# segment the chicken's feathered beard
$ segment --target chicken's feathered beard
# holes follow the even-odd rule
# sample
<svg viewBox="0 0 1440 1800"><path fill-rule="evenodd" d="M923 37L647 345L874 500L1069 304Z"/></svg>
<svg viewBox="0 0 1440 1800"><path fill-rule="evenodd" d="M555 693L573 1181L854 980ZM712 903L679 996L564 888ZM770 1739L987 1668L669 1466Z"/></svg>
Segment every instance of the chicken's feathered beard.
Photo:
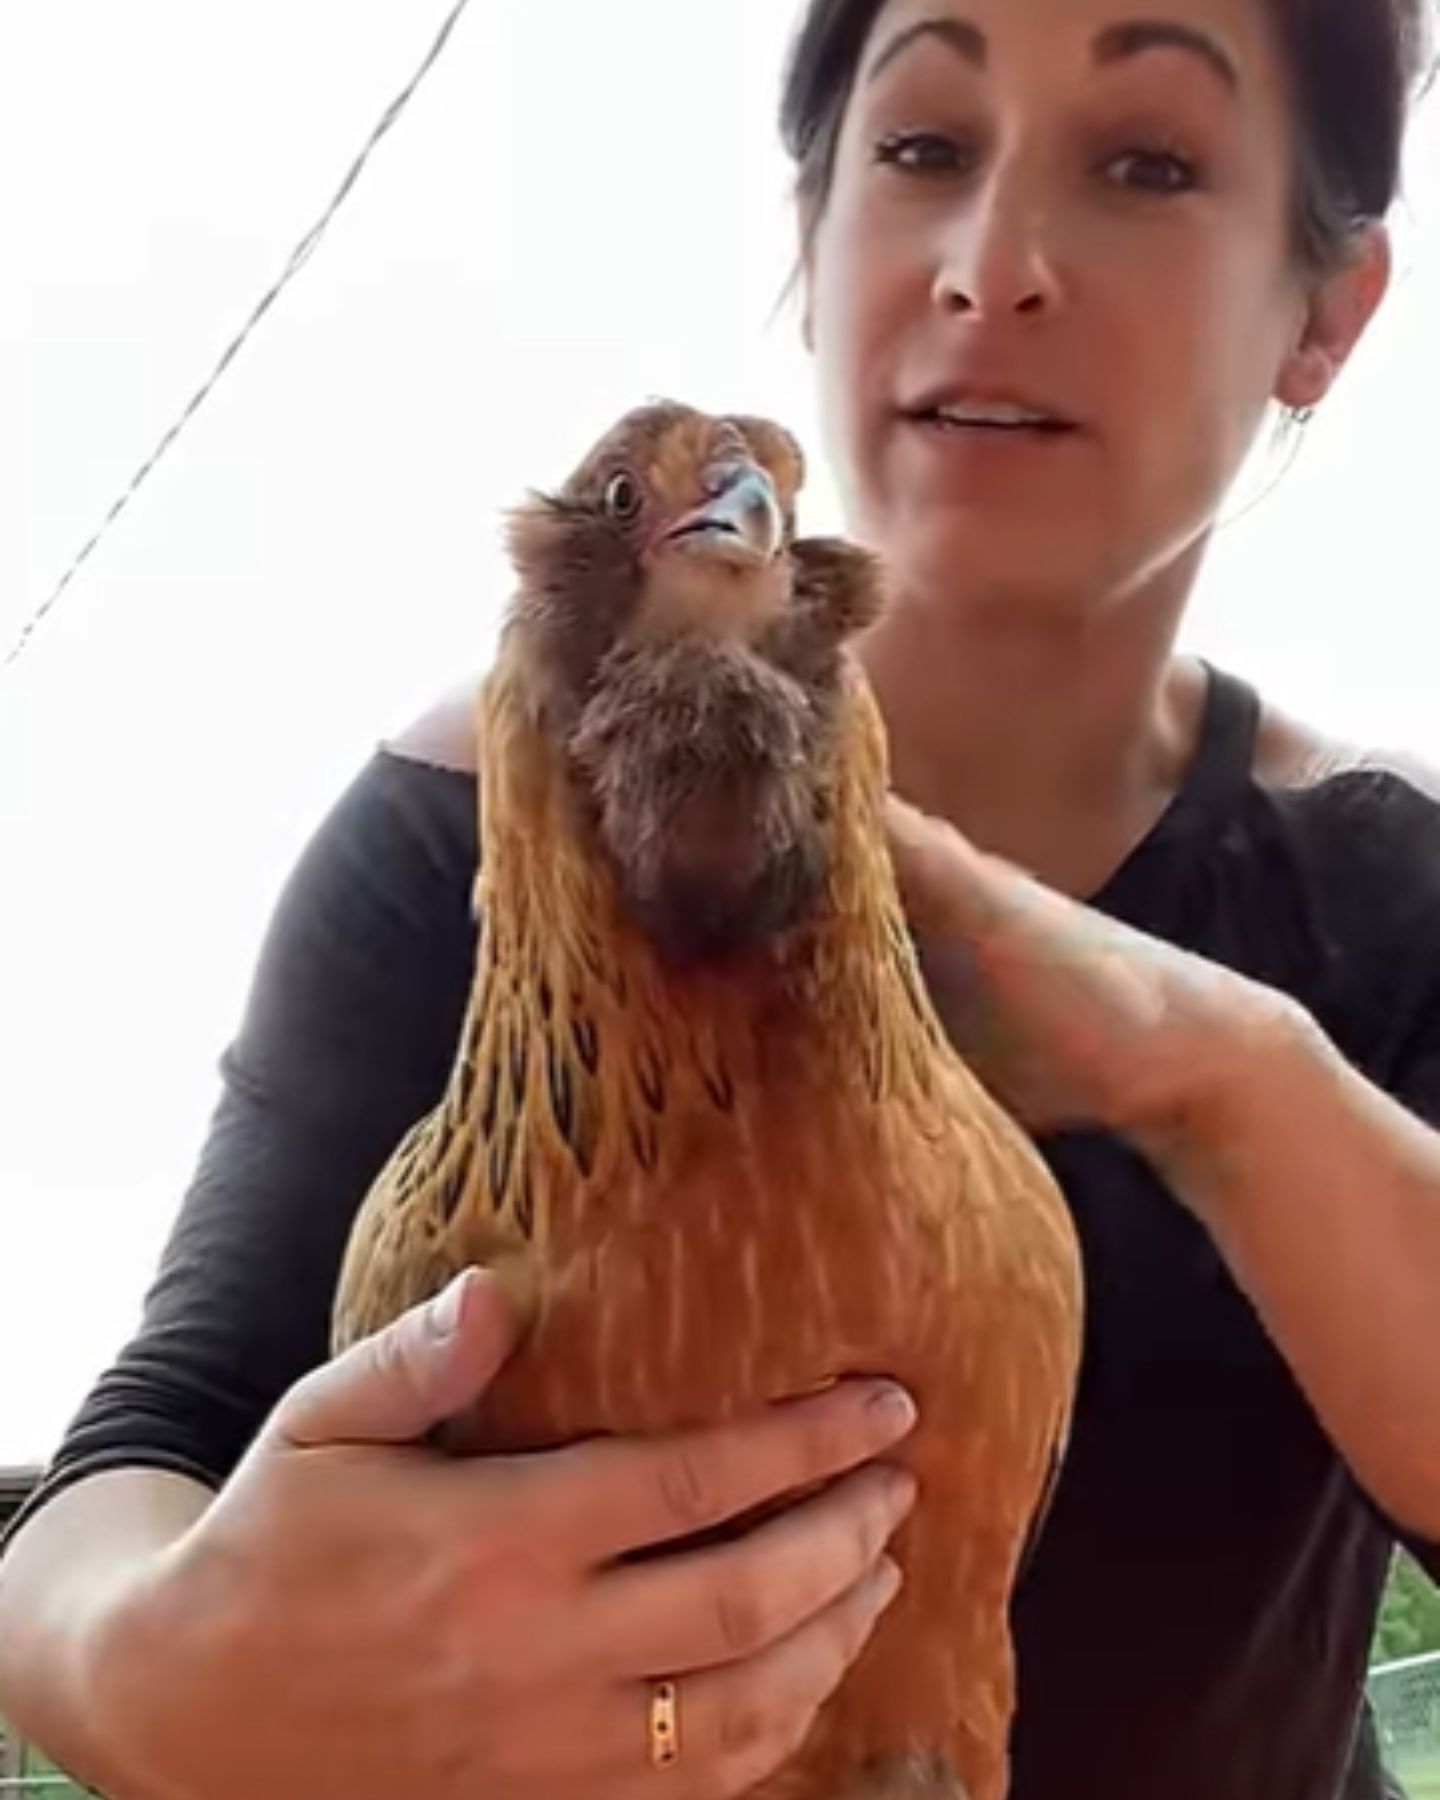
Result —
<svg viewBox="0 0 1440 1800"><path fill-rule="evenodd" d="M530 1318L527 1337L478 1410L446 1434L456 1450L535 1448L607 1431L646 1432L731 1417L853 1371L894 1375L916 1394L921 1422L903 1449L921 1496L895 1547L906 1587L792 1765L760 1791L771 1800L936 1793L1000 1800L1015 1687L1007 1604L1064 1445L1079 1351L1080 1265L1067 1209L1038 1155L948 1047L920 979L885 847L885 743L876 707L845 641L874 617L881 592L874 560L848 544L794 536L799 451L771 424L652 406L622 422L559 494L521 509L511 533L520 588L478 711L481 830L477 971L451 1082L373 1183L351 1237L336 1306L336 1344L375 1328L473 1262L500 1268Z"/></svg>
<svg viewBox="0 0 1440 1800"><path fill-rule="evenodd" d="M808 694L795 678L742 647L680 642L660 648L623 648L607 658L568 744L591 809L596 836L611 856L627 909L661 951L679 960L739 951L778 937L805 917L818 901L825 868L824 800L815 769L826 696Z"/></svg>

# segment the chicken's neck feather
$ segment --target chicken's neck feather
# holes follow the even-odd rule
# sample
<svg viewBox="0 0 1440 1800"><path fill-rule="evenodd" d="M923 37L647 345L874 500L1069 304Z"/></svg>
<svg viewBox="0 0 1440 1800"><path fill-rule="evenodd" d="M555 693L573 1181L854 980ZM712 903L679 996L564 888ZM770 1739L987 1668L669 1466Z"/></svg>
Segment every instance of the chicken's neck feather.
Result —
<svg viewBox="0 0 1440 1800"><path fill-rule="evenodd" d="M527 1232L557 1186L578 1179L600 1191L637 1166L656 1174L678 1117L694 1110L735 1114L737 1129L748 1132L796 1067L865 1105L926 1098L943 1035L923 988L897 894L882 828L886 752L877 710L859 672L847 667L841 685L828 794L824 879L809 916L784 933L715 964L670 965L628 911L613 866L586 829L572 781L526 685L499 665L482 693L479 718L481 861L475 896L481 943L461 1048L444 1107L447 1132L475 1139L478 1171L495 1210L514 1209Z"/></svg>

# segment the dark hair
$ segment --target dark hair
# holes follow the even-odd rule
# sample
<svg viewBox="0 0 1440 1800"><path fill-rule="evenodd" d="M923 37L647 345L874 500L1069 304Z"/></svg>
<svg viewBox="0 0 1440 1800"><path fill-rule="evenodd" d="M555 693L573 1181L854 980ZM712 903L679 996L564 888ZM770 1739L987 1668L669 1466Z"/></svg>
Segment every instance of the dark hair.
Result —
<svg viewBox="0 0 1440 1800"><path fill-rule="evenodd" d="M1302 256L1322 270L1342 262L1356 232L1386 216L1399 191L1404 133L1410 100L1425 71L1430 35L1427 0L1267 0L1292 70L1297 102L1296 244ZM781 117L783 140L798 170L799 193L817 215L829 193L840 130L867 39L884 0L807 0L787 67Z"/></svg>

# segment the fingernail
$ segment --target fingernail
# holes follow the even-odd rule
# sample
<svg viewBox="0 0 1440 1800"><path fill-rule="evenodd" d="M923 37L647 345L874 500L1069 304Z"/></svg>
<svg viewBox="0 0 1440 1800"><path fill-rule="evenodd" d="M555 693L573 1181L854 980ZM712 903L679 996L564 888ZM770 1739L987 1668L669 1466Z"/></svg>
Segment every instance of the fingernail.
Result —
<svg viewBox="0 0 1440 1800"><path fill-rule="evenodd" d="M887 1432L897 1437L912 1429L917 1417L915 1403L907 1392L896 1383L887 1382L877 1385L867 1401L867 1413Z"/></svg>
<svg viewBox="0 0 1440 1800"><path fill-rule="evenodd" d="M427 1320L432 1335L439 1340L447 1339L454 1334L460 1323L464 1294L469 1272L463 1271L429 1304Z"/></svg>

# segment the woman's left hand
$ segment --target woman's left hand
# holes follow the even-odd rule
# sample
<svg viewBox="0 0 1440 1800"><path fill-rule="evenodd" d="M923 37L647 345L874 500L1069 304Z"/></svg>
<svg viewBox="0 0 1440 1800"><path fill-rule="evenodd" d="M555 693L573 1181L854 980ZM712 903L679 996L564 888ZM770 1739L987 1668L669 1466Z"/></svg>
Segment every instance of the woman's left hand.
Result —
<svg viewBox="0 0 1440 1800"><path fill-rule="evenodd" d="M1309 1018L1288 996L1118 922L1049 888L1002 859L979 852L951 827L892 799L888 819L892 857L933 1000L957 1049L997 1098L1033 1132L1088 1126L1122 1133L1159 1160L1223 1135L1231 1099L1253 1071L1253 1055L1302 1032Z"/></svg>

